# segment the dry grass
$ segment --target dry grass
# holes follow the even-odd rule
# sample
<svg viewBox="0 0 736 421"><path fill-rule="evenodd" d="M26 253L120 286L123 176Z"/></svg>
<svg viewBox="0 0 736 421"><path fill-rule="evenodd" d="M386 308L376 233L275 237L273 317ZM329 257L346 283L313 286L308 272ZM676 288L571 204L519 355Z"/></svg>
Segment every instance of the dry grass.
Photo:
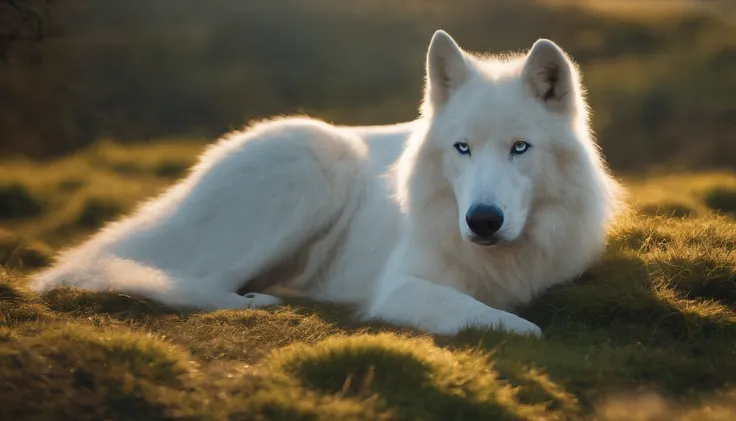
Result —
<svg viewBox="0 0 736 421"><path fill-rule="evenodd" d="M295 300L278 309L181 313L135 297L62 289L40 297L28 292L24 283L27 272L48 264L55 248L78 241L100 225L171 183L202 146L172 143L125 149L108 143L55 162L41 164L21 162L0 165L0 209L34 208L34 212L0 215L0 419L117 419L390 420L394 419L439 420L716 420L736 418L736 226L732 214L736 176L721 173L669 175L627 179L636 213L623 219L611 234L609 247L601 262L572 284L556 287L518 311L542 327L545 337L539 340L470 329L453 338L428 336L410 329L354 323L347 309Z"/></svg>

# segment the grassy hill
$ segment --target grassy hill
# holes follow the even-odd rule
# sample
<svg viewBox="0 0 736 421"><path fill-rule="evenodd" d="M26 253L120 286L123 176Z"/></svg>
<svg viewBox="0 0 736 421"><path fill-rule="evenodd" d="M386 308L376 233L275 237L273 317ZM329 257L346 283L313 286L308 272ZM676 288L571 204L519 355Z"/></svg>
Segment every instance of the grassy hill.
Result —
<svg viewBox="0 0 736 421"><path fill-rule="evenodd" d="M296 300L276 309L183 314L136 297L63 289L38 297L24 287L26 274L49 263L56 249L74 243L180 177L204 145L193 141L172 140L132 147L105 141L53 162L9 161L0 165L0 420L134 420L175 419L198 420L396 420L723 420L736 418L736 177L727 173L670 174L622 178L631 191L632 212L612 231L606 256L577 282L555 288L518 312L543 328L545 338L537 340L471 329L454 338L432 337L409 329L354 323L346 309Z"/></svg>

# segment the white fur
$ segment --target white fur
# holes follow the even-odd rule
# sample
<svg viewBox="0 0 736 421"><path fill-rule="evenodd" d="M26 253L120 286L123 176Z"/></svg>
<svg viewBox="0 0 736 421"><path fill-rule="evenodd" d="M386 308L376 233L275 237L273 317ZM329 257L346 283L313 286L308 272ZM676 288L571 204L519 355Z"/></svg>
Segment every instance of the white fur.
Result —
<svg viewBox="0 0 736 421"><path fill-rule="evenodd" d="M483 57L464 52L446 32L438 31L432 39L427 58L427 82L421 117L413 122L381 127L338 127L309 118L285 118L261 123L222 139L205 152L188 177L123 220L111 224L85 243L62 254L57 265L34 276L32 287L39 292L64 284L88 289L120 291L150 297L169 305L209 310L272 306L281 300L262 293L268 286L282 285L315 299L359 304L364 319L381 319L434 333L453 334L472 324L539 336L539 327L507 311L528 301L547 287L573 279L587 269L604 249L607 228L616 210L618 186L609 175L589 132L586 106L576 67L552 41L539 40L525 56ZM464 216L470 205L478 202L494 204L504 211L505 222L498 233L499 244L489 247L472 243ZM508 154L516 140L525 140L534 146L522 156ZM452 144L464 140L473 149L470 156L458 154ZM251 287L252 293L240 295L236 292Z"/></svg>

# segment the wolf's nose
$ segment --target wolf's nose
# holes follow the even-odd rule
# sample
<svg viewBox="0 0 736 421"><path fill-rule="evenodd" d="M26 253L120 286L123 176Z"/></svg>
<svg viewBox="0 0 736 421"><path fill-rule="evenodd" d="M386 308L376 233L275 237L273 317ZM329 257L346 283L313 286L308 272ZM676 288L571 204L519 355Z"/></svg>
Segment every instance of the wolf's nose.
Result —
<svg viewBox="0 0 736 421"><path fill-rule="evenodd" d="M472 233L483 239L490 239L501 227L504 221L502 210L495 205L475 204L468 211L466 215L466 222Z"/></svg>

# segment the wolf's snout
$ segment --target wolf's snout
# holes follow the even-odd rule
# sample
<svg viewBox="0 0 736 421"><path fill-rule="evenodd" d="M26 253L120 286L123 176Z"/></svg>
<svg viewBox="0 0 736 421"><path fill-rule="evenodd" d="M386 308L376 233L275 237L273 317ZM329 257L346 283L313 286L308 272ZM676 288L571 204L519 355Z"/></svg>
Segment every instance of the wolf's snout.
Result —
<svg viewBox="0 0 736 421"><path fill-rule="evenodd" d="M483 242L492 240L494 235L503 225L504 219L501 209L494 205L478 204L474 204L468 211L466 215L466 221L469 228L474 235Z"/></svg>

